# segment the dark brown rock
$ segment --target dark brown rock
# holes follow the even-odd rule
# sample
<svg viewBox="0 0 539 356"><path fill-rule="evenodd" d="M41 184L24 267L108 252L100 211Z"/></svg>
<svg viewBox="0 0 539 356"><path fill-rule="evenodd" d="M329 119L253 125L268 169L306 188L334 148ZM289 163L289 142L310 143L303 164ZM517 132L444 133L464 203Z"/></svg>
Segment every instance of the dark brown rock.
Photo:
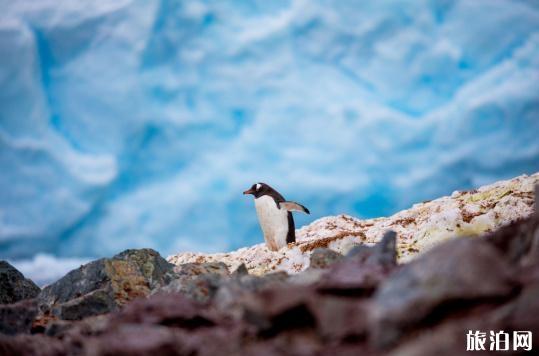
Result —
<svg viewBox="0 0 539 356"><path fill-rule="evenodd" d="M81 337L94 336L100 335L107 331L110 326L111 314L106 315L100 315L88 317L80 321L53 320L47 324L45 332L46 335L60 338L65 340L80 339Z"/></svg>
<svg viewBox="0 0 539 356"><path fill-rule="evenodd" d="M74 323L70 326L60 325L61 330L55 334L64 340L70 354L108 355L146 355L154 353L161 355L182 355L191 354L204 355L227 354L238 354L240 335L237 329L219 314L213 310L188 298L184 294L155 294L147 299L139 299L134 301L121 310L110 315L90 318Z"/></svg>
<svg viewBox="0 0 539 356"><path fill-rule="evenodd" d="M504 330L516 330L531 331L534 336L539 333L539 264L533 268L522 270L520 276L523 286L517 297L496 310L485 318L493 323L500 324ZM534 337L534 349L539 348L539 340Z"/></svg>
<svg viewBox="0 0 539 356"><path fill-rule="evenodd" d="M326 268L343 257L342 255L330 249L326 248L316 248L312 253L310 257L310 261L309 268Z"/></svg>
<svg viewBox="0 0 539 356"><path fill-rule="evenodd" d="M37 356L59 356L68 354L67 350L68 345L59 340L41 335L18 335L14 337L12 336L0 335L0 355L4 355L9 356L13 355L22 356L28 355Z"/></svg>
<svg viewBox="0 0 539 356"><path fill-rule="evenodd" d="M193 333L177 328L157 325L139 324L120 324L98 337L92 337L84 340L83 347L85 354L94 355L124 355L128 356L137 355L199 355L203 356L220 355L240 355L239 348L237 341L240 336L235 334L234 330L218 328L207 329Z"/></svg>
<svg viewBox="0 0 539 356"><path fill-rule="evenodd" d="M489 330L497 331L502 330L501 326L490 323L486 323L481 319L481 315L475 315L472 317L454 320L426 329L417 331L413 337L403 340L403 342L392 350L388 354L392 356L408 356L427 355L446 356L463 355L467 353L466 348L467 344L466 335L469 331L479 331L486 332L486 344L487 352L472 352L480 355L488 354L489 342Z"/></svg>
<svg viewBox="0 0 539 356"><path fill-rule="evenodd" d="M193 278L189 277L182 277L175 279L167 285L155 291L155 293L180 293L192 299L201 303L207 303L214 297L219 287L221 280L221 276L214 274L210 274L206 275L201 275Z"/></svg>
<svg viewBox="0 0 539 356"><path fill-rule="evenodd" d="M20 333L29 333L31 330L33 322L38 312L36 299L31 299L29 300L23 300L13 304L6 304L0 305L0 334L14 335Z"/></svg>
<svg viewBox="0 0 539 356"><path fill-rule="evenodd" d="M167 285L158 289L153 293L181 293L201 303L205 303L211 300L216 293L223 279L229 277L229 272L225 264L218 262L213 263L189 263L174 267L176 275L175 279Z"/></svg>
<svg viewBox="0 0 539 356"><path fill-rule="evenodd" d="M132 250L110 259L96 261L64 281L55 294L60 302L52 302L49 314L43 313L33 324L33 333L45 330L47 337L36 335L0 336L0 354L75 355L217 355L381 355L456 355L465 353L467 331L474 330L486 332L493 331L525 330L539 335L539 265L534 257L537 232L535 223L524 220L484 238L452 240L424 254L412 263L396 266L395 235L389 232L376 246L360 246L324 269L311 268L293 277L281 272L260 276L249 275L245 268L230 274L224 264L185 264L172 271L154 255ZM66 320L103 312L110 309L116 310L111 313L70 321ZM32 324L31 314L20 329L27 332ZM168 292L164 286L170 279L174 279ZM149 298L136 298L150 292ZM536 337L533 349L539 348Z"/></svg>
<svg viewBox="0 0 539 356"><path fill-rule="evenodd" d="M243 346L241 354L252 356L265 356L296 355L300 356L319 355L333 355L330 353L323 353L323 344L315 330L309 329L291 329L285 333L281 333L270 339L256 339Z"/></svg>
<svg viewBox="0 0 539 356"><path fill-rule="evenodd" d="M15 303L21 300L34 298L40 293L40 289L34 282L27 278L9 263L5 261L0 261L0 304L4 304Z"/></svg>
<svg viewBox="0 0 539 356"><path fill-rule="evenodd" d="M122 324L108 331L100 337L95 337L87 339L84 344L84 350L86 354L95 355L111 356L122 355L128 356L159 355L180 355L193 354L194 350L189 349L187 346L182 344L179 331L163 326L152 325Z"/></svg>
<svg viewBox="0 0 539 356"><path fill-rule="evenodd" d="M248 275L249 273L247 268L245 264L243 263L241 264L240 264L232 274L232 275L236 277L237 276L241 276Z"/></svg>
<svg viewBox="0 0 539 356"><path fill-rule="evenodd" d="M127 306L121 311L115 314L111 317L111 321L115 324L133 323L134 324L148 324L159 325L182 328L192 330L199 328L215 326L220 319L220 315L187 297L183 294L164 293L154 295L150 298L137 300Z"/></svg>
<svg viewBox="0 0 539 356"><path fill-rule="evenodd" d="M535 237L539 230L539 220L532 216L530 218L517 222L512 223L506 226L501 228L493 233L485 236L484 239L488 241L500 251L506 258L509 262L516 264L525 256L529 253L530 249L534 243Z"/></svg>
<svg viewBox="0 0 539 356"><path fill-rule="evenodd" d="M177 266L174 266L174 272L180 277L187 277L194 278L198 276L203 275L213 274L225 277L229 275L229 272L227 267L224 263L220 262L210 262L208 263L188 263Z"/></svg>
<svg viewBox="0 0 539 356"><path fill-rule="evenodd" d="M372 342L380 348L394 343L403 335L414 327L439 321L445 315L467 307L472 303L477 303L487 300L495 300L509 296L515 289L515 284L511 277L512 268L497 250L487 243L479 239L459 238L437 247L407 265L389 277L375 294L371 310Z"/></svg>
<svg viewBox="0 0 539 356"><path fill-rule="evenodd" d="M257 276L246 274L237 274L221 283L214 299L214 305L221 310L226 312L229 315L236 318L241 318L244 312L244 301L252 296L256 292L275 287L282 286L288 279L287 273L283 272L275 272L261 276Z"/></svg>
<svg viewBox="0 0 539 356"><path fill-rule="evenodd" d="M280 286L269 289L265 289L255 293L249 298L244 299L243 303L244 307L244 320L251 325L258 336L266 338L274 336L284 331L295 329L305 329L314 328L316 324L316 319L310 307L309 299L313 296L312 288L297 286Z"/></svg>
<svg viewBox="0 0 539 356"><path fill-rule="evenodd" d="M324 269L314 268L307 268L307 269L296 274L290 275L287 281L293 284L306 285L314 285L320 282L329 272L328 268Z"/></svg>
<svg viewBox="0 0 539 356"><path fill-rule="evenodd" d="M114 256L112 259L117 261L122 260L134 265L138 269L140 273L148 282L150 289L153 290L169 283L175 277L173 273L171 273L171 268L173 271L175 266L165 260L157 251L150 249L128 249Z"/></svg>
<svg viewBox="0 0 539 356"><path fill-rule="evenodd" d="M346 258L368 265L374 265L386 268L391 268L395 267L397 263L396 234L395 232L390 230L385 233L380 242L379 242L373 246L360 245L351 249L346 256Z"/></svg>
<svg viewBox="0 0 539 356"><path fill-rule="evenodd" d="M40 310L44 314L48 313L58 318L69 320L78 320L93 315L107 313L118 309L127 303L135 299L148 296L152 290L168 283L174 278L173 265L165 261L156 251L149 249L142 249L138 250L127 250L109 259L102 259L91 262L72 271L56 282L44 288L39 295Z"/></svg>
<svg viewBox="0 0 539 356"><path fill-rule="evenodd" d="M383 239L379 243L372 247L361 245L354 248L349 252L345 258L340 261L333 264L320 280L317 285L319 290L328 293L341 295L362 296L369 296L382 280L383 281L396 267L396 234L391 231L384 235Z"/></svg>
<svg viewBox="0 0 539 356"><path fill-rule="evenodd" d="M491 243L512 263L518 263L528 265L539 263L539 212L538 208L539 204L539 185L535 185L535 211L530 217L512 223L484 236L484 239Z"/></svg>
<svg viewBox="0 0 539 356"><path fill-rule="evenodd" d="M88 293L82 296L57 305L53 309L53 314L59 318L65 320L78 320L95 315L104 314L116 309L117 305L106 288L102 288Z"/></svg>
<svg viewBox="0 0 539 356"><path fill-rule="evenodd" d="M315 317L318 331L323 338L330 340L336 340L340 341L345 339L349 340L360 341L365 339L367 335L367 318L368 304L364 301L353 298L344 298L332 296L319 296L321 297L309 299L310 307Z"/></svg>

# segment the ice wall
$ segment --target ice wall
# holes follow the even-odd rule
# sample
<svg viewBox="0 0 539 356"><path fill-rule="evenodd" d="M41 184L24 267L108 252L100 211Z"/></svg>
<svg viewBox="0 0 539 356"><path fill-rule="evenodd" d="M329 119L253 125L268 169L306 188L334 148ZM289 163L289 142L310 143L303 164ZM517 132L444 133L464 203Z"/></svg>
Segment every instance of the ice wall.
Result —
<svg viewBox="0 0 539 356"><path fill-rule="evenodd" d="M311 209L313 216L297 218L298 226L322 216L343 213L366 217L388 215L415 202L539 169L539 7L535 1L483 0L465 1L82 1L0 1L0 258L28 258L39 252L62 256L107 256L129 247L153 247L165 254L186 250L221 251L261 241L252 201L240 193L254 182L265 181Z"/></svg>

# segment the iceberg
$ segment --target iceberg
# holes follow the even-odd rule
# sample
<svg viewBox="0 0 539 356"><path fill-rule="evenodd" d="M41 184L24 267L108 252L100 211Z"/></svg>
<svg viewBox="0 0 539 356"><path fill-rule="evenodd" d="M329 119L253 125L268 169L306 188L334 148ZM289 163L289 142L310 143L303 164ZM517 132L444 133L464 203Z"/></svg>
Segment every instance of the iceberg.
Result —
<svg viewBox="0 0 539 356"><path fill-rule="evenodd" d="M295 0L231 2L221 1L14 1L0 1L0 258L31 260L38 252L56 258L110 256L126 248L152 247L166 255L181 251L220 252L262 241L251 200L242 198L241 192L255 182L264 181L276 187L288 198L304 202L314 215L296 218L297 227L324 216L344 213L365 218L392 214L417 202L539 170L539 9L537 2L517 0L437 1L311 1Z"/></svg>

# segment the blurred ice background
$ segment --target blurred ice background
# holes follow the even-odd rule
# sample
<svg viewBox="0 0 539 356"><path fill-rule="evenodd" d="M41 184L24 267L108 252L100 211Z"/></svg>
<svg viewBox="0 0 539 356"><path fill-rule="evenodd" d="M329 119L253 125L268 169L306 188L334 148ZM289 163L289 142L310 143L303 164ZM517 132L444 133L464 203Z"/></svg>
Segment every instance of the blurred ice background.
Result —
<svg viewBox="0 0 539 356"><path fill-rule="evenodd" d="M391 214L416 202L502 179L539 170L539 2L531 0L317 1L312 0L204 1L118 1L0 0L0 258L7 258L36 281L50 281L88 258L109 256L126 248L153 247L165 255L185 250L224 251L262 241L252 201L240 193L256 181L266 181L288 197L309 207L313 215L296 217L298 227L326 214L349 213L363 218Z"/></svg>

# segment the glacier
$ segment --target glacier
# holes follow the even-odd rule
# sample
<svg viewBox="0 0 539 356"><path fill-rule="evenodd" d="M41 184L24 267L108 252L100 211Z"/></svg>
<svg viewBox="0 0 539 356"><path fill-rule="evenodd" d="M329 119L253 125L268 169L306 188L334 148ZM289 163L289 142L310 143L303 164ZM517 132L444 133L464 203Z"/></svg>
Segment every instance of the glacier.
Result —
<svg viewBox="0 0 539 356"><path fill-rule="evenodd" d="M0 258L24 261L27 271L33 271L32 258L40 266L50 260L66 258L70 266L91 257L110 256L126 248L153 247L165 255L186 250L216 253L262 241L252 201L240 193L257 181L267 182L290 199L301 202L311 210L312 216L296 216L297 227L323 216L345 213L361 217L386 216L417 202L539 169L539 3L519 0L325 1L282 0L274 1L142 1L0 0Z"/></svg>

